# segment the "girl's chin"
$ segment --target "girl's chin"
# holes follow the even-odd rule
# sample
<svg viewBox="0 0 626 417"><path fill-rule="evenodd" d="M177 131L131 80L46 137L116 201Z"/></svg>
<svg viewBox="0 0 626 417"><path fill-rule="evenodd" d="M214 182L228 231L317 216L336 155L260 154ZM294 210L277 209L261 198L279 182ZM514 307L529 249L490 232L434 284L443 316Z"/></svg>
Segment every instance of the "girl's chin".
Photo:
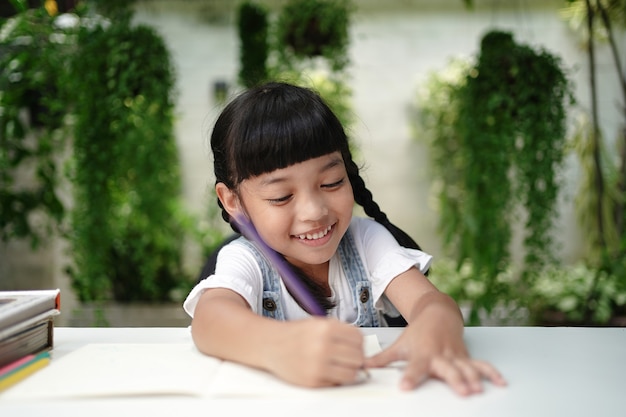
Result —
<svg viewBox="0 0 626 417"><path fill-rule="evenodd" d="M325 263L330 260L337 250L337 245L327 244L324 246L319 246L301 245L295 248L292 248L291 255L287 257L293 264L320 265Z"/></svg>

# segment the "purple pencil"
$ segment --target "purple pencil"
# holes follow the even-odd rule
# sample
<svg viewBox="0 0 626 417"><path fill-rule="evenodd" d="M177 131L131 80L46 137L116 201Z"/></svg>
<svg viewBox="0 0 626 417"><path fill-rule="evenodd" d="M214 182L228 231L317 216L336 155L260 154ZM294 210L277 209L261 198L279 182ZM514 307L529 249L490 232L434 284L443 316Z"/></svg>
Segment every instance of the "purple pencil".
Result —
<svg viewBox="0 0 626 417"><path fill-rule="evenodd" d="M238 215L230 218L238 227L241 233L249 240L253 242L256 246L276 269L282 278L287 288L292 295L309 314L320 316L326 316L326 312L317 302L309 292L300 279L294 272L284 259L278 253L268 246L260 236L251 221L246 216Z"/></svg>

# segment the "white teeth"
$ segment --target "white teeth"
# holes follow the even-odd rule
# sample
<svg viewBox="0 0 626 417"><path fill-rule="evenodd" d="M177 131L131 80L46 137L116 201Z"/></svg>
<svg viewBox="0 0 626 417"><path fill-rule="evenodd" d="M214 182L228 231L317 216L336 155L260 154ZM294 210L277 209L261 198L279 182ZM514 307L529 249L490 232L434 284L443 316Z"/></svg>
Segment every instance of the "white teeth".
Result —
<svg viewBox="0 0 626 417"><path fill-rule="evenodd" d="M306 239L309 240L314 240L319 239L327 235L327 233L331 230L332 226L328 226L326 229L321 232L312 234L304 234L298 235L298 238L302 240Z"/></svg>

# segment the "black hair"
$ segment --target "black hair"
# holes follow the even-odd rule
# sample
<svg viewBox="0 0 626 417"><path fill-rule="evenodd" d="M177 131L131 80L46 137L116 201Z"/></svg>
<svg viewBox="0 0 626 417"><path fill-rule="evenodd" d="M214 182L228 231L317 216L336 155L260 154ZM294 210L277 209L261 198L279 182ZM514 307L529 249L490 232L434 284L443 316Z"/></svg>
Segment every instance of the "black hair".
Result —
<svg viewBox="0 0 626 417"><path fill-rule="evenodd" d="M217 182L224 182L229 188L234 188L245 179L265 173L337 151L348 152L348 145L344 131L339 121L318 95L307 89L281 83L270 83L247 91L239 96L226 107L216 122L211 138L211 145L214 156L214 169Z"/></svg>
<svg viewBox="0 0 626 417"><path fill-rule="evenodd" d="M243 180L337 151L341 153L353 191L355 202L363 207L366 214L384 226L403 247L420 249L419 245L403 231L391 223L374 199L359 173L359 168L353 160L348 138L340 121L320 96L314 90L280 82L272 82L244 91L228 104L216 121L211 137L211 146L214 158L214 172L217 183L221 182L234 191ZM299 270L295 268L324 308L332 308L329 299L320 295L322 290ZM218 199L224 220L230 223L230 217Z"/></svg>

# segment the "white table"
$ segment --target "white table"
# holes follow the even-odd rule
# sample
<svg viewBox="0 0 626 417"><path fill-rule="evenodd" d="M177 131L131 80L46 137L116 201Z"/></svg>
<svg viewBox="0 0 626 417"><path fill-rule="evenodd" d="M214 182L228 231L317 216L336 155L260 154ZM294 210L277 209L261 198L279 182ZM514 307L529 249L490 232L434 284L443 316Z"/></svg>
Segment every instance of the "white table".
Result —
<svg viewBox="0 0 626 417"><path fill-rule="evenodd" d="M476 416L486 417L543 416L591 417L626 416L626 328L553 328L531 327L467 327L466 340L472 356L490 361L503 373L509 383L508 388L498 388L487 384L484 394L467 398L458 397L439 381L431 380L414 392L391 398L373 396L369 398L348 399L334 396L313 400L293 399L227 398L213 399L175 396L44 401L21 403L3 401L0 394L0 416L123 416L127 415L150 416L172 415L187 416L299 416L360 416L396 417L405 416ZM56 328L53 360L91 343L182 343L191 342L188 328ZM376 333L382 346L388 346L398 334L399 329L362 329L367 334Z"/></svg>

